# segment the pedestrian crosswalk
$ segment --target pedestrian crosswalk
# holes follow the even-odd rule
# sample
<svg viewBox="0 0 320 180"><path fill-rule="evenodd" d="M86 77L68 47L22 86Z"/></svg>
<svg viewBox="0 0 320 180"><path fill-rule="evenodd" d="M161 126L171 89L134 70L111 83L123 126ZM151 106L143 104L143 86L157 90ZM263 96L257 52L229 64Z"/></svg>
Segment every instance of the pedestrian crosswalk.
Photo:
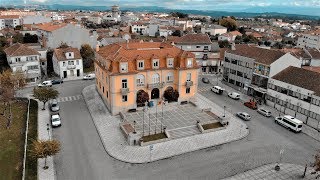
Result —
<svg viewBox="0 0 320 180"><path fill-rule="evenodd" d="M76 96L61 97L56 98L57 102L65 102L76 101L82 99L82 95L74 95Z"/></svg>
<svg viewBox="0 0 320 180"><path fill-rule="evenodd" d="M211 87L210 86L206 86L204 87L198 87L198 92L201 92L210 91Z"/></svg>

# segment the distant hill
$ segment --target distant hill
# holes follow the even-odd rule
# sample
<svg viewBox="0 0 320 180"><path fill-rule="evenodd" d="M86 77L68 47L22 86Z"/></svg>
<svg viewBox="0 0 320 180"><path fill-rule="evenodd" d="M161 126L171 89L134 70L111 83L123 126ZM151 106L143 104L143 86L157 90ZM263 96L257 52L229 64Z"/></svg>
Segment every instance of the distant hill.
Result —
<svg viewBox="0 0 320 180"><path fill-rule="evenodd" d="M229 16L233 16L243 18L260 16L269 17L285 18L294 19L304 19L319 20L320 16L315 16L295 14L291 14L288 12L303 12L300 8L293 11L292 8L288 8L278 7L259 7L249 8L243 11L246 12L238 12L218 11L206 10L208 11L202 10L189 10L169 9L161 7L153 6L129 7L124 6L120 6L121 11L135 11L158 12L163 12L167 13L175 11L178 11L183 13L192 14L202 15L214 17ZM79 10L90 11L88 10L97 11L106 11L110 10L111 6L87 6L71 5L53 4L51 5L39 5L40 9L59 10ZM319 8L309 8L308 12L315 15L319 14Z"/></svg>

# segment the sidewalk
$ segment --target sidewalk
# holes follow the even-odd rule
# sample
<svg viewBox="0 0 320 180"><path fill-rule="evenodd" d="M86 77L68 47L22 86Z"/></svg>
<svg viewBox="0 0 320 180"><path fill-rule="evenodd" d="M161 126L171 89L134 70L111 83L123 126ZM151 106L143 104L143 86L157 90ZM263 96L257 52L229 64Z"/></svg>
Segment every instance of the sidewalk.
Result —
<svg viewBox="0 0 320 180"><path fill-rule="evenodd" d="M49 119L50 119L50 117L48 107L46 107L46 110L42 110L43 104L42 102L38 101L38 139L41 140L46 140L51 139L52 135L52 130ZM48 157L47 160L47 166L50 168L46 169L43 169L45 161L44 159L38 159L38 179L41 180L55 180L55 171L54 166L53 157ZM49 133L48 135L47 127L47 123L49 123Z"/></svg>
<svg viewBox="0 0 320 180"><path fill-rule="evenodd" d="M311 175L311 169L309 166L307 170L306 176L305 178L301 178L304 172L305 167L300 165L283 163L284 164L280 164L280 170L275 172L274 168L276 164L270 164L259 167L245 172L240 174L235 175L231 177L224 179L225 180L262 180L260 179L267 180L296 180L300 179L307 180L315 179L317 175Z"/></svg>
<svg viewBox="0 0 320 180"><path fill-rule="evenodd" d="M229 125L226 129L211 133L200 134L172 140L160 143L154 144L152 149L148 146L140 147L142 146L130 146L128 145L124 136L120 130L119 124L120 122L120 117L111 115L96 90L94 84L83 89L83 95L88 108L98 132L103 143L104 147L108 154L116 159L126 162L133 163L144 163L158 160L202 149L238 140L247 136L249 132L245 123L235 117L230 113L226 111L226 116L229 117ZM196 103L199 108L211 107L217 115L221 116L223 112L223 108L215 104L204 97L198 94L196 98Z"/></svg>

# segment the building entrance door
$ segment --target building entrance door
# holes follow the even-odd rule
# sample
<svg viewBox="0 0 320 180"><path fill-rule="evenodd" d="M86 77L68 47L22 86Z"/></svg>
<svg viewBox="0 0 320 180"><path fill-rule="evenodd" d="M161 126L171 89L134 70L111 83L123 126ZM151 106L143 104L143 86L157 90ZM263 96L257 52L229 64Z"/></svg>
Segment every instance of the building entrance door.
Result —
<svg viewBox="0 0 320 180"><path fill-rule="evenodd" d="M67 71L63 71L63 77L66 78L67 78Z"/></svg>
<svg viewBox="0 0 320 180"><path fill-rule="evenodd" d="M158 88L154 88L151 92L151 99L158 99L159 97L159 95L160 93Z"/></svg>
<svg viewBox="0 0 320 180"><path fill-rule="evenodd" d="M81 76L80 75L80 69L77 69L77 77Z"/></svg>

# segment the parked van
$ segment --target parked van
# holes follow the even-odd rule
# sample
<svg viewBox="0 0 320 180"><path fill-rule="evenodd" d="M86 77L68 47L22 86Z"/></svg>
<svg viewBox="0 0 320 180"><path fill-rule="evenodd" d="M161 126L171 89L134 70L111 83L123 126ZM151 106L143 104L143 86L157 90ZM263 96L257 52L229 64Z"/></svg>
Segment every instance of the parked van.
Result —
<svg viewBox="0 0 320 180"><path fill-rule="evenodd" d="M217 94L223 94L224 89L219 86L215 86L211 88L211 91L216 93Z"/></svg>
<svg viewBox="0 0 320 180"><path fill-rule="evenodd" d="M285 115L282 117L276 117L275 120L276 123L281 125L295 132L301 132L303 123L302 121L295 118L289 115Z"/></svg>
<svg viewBox="0 0 320 180"><path fill-rule="evenodd" d="M235 92L230 92L232 93L228 93L228 97L233 98L231 99L239 100L240 98L240 94Z"/></svg>
<svg viewBox="0 0 320 180"><path fill-rule="evenodd" d="M42 83L38 84L38 87L49 87L47 86L51 87L52 85L52 81L43 81Z"/></svg>

